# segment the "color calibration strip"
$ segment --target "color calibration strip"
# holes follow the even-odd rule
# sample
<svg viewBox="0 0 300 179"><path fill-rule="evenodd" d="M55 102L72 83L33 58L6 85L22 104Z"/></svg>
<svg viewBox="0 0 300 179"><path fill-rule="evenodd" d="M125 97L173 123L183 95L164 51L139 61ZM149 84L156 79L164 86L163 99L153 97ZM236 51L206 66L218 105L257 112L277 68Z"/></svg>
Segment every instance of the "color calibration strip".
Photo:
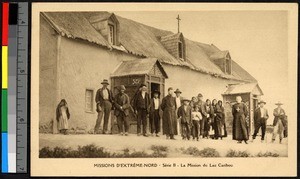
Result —
<svg viewBox="0 0 300 179"><path fill-rule="evenodd" d="M2 78L1 107L1 123L2 147L2 155L1 153L2 159L2 172L4 173L8 173L8 135L7 131L8 125L7 127L8 115L8 94L7 90L8 86L8 31L9 11L9 3L3 3L2 6Z"/></svg>
<svg viewBox="0 0 300 179"><path fill-rule="evenodd" d="M2 151L1 155L2 159L2 165L1 169L2 173L16 173L16 167L17 145L16 141L17 117L17 109L16 105L17 103L16 96L17 90L16 86L17 82L17 35L18 9L18 4L14 3L2 3L2 81L1 104L1 135L2 139L1 143Z"/></svg>

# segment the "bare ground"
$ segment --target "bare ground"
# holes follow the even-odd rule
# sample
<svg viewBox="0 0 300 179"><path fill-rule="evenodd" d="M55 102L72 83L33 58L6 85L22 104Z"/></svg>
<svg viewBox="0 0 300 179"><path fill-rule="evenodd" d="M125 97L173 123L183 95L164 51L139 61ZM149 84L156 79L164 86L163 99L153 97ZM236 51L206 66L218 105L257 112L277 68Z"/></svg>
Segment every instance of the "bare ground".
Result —
<svg viewBox="0 0 300 179"><path fill-rule="evenodd" d="M165 136L155 137L148 137L138 136L134 134L130 134L129 136L109 135L101 135L103 134L95 135L91 134L81 135L72 135L50 134L40 134L39 145L40 149L47 146L53 148L57 146L60 147L76 149L79 146L94 144L99 147L103 147L111 152L119 152L126 148L131 150L142 151L149 151L152 145L157 145L166 146L169 148L168 157L191 157L193 156L182 154L180 148L196 147L200 150L206 147L214 148L219 152L221 157L225 157L227 152L231 149L239 151L246 151L253 155L255 155L261 152L263 153L268 152L277 153L281 157L287 157L288 149L287 139L283 139L282 144L279 144L278 138L274 143L271 143L271 134L267 134L267 138L266 142L262 143L258 137L254 142L252 142L239 144L235 141L234 141L230 135L222 140L202 139L198 141L192 141L194 140L186 141L182 140L178 135L176 140L166 140Z"/></svg>

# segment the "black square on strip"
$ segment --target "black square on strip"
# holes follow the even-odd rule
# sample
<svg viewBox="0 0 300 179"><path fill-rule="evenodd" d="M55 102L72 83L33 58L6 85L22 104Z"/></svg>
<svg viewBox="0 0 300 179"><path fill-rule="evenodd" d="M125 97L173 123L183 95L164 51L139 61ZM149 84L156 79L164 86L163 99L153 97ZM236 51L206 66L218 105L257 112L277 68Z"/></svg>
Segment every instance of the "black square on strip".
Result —
<svg viewBox="0 0 300 179"><path fill-rule="evenodd" d="M10 3L9 6L9 25L17 25L18 19L18 4L14 3Z"/></svg>

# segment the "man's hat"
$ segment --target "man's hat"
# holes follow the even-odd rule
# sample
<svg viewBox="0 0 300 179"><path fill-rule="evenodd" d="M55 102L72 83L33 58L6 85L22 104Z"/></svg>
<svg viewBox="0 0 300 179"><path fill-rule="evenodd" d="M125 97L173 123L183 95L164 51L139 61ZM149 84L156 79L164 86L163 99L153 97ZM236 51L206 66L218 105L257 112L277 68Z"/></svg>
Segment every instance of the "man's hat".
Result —
<svg viewBox="0 0 300 179"><path fill-rule="evenodd" d="M109 85L108 81L109 80L105 79L101 82L101 84L105 84Z"/></svg>
<svg viewBox="0 0 300 179"><path fill-rule="evenodd" d="M119 90L126 90L125 86L124 85L120 85L119 88Z"/></svg>
<svg viewBox="0 0 300 179"><path fill-rule="evenodd" d="M259 104L264 103L265 104L267 103L263 100L261 100L257 103Z"/></svg>
<svg viewBox="0 0 300 179"><path fill-rule="evenodd" d="M279 100L276 104L275 102L275 105L283 105L283 102L282 104Z"/></svg>
<svg viewBox="0 0 300 179"><path fill-rule="evenodd" d="M173 89L174 88L170 87L169 86L168 91L173 90Z"/></svg>
<svg viewBox="0 0 300 179"><path fill-rule="evenodd" d="M178 89L177 88L175 92L174 90L174 93L183 93Z"/></svg>
<svg viewBox="0 0 300 179"><path fill-rule="evenodd" d="M202 97L204 96L200 93L199 92L198 97Z"/></svg>
<svg viewBox="0 0 300 179"><path fill-rule="evenodd" d="M190 102L191 101L187 98L183 98L182 101L182 102L186 101Z"/></svg>
<svg viewBox="0 0 300 179"><path fill-rule="evenodd" d="M140 86L140 88L142 87L146 87L148 86L144 83L143 82Z"/></svg>
<svg viewBox="0 0 300 179"><path fill-rule="evenodd" d="M156 90L155 90L151 93L160 95L161 94L160 91Z"/></svg>

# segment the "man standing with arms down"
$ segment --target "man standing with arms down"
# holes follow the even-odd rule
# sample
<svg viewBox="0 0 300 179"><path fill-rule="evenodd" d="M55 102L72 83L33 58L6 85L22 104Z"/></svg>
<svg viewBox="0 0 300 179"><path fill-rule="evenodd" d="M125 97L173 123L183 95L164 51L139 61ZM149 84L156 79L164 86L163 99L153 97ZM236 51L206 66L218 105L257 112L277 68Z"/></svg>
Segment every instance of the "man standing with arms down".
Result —
<svg viewBox="0 0 300 179"><path fill-rule="evenodd" d="M273 126L274 127L273 129L272 144L275 140L278 133L279 135L279 141L281 144L283 137L284 126L286 125L286 115L284 109L280 106L283 105L281 102L278 102L274 105L277 105L277 109L276 107L273 112L274 117Z"/></svg>
<svg viewBox="0 0 300 179"><path fill-rule="evenodd" d="M103 85L102 88L98 89L96 95L95 99L96 103L96 111L98 112L98 116L96 122L95 129L94 127L94 132L95 134L99 133L99 130L101 123L103 115L104 115L103 134L107 134L108 122L110 115L112 107L113 100L111 91L106 87L109 85L108 80L104 79L101 83Z"/></svg>
<svg viewBox="0 0 300 179"><path fill-rule="evenodd" d="M147 130L147 116L150 103L150 99L149 95L147 91L148 90L146 84L141 84L140 89L140 90L135 97L134 102L133 100L133 105L135 112L137 115L137 135L140 136L141 134L141 125L143 125L143 136L148 137Z"/></svg>
<svg viewBox="0 0 300 179"><path fill-rule="evenodd" d="M125 136L128 136L129 125L128 114L129 116L130 102L129 97L125 92L126 89L124 85L121 85L119 88L119 92L115 97L115 104L114 102L115 110L115 115L117 118L117 122L120 136L121 135L123 135L123 125L124 123Z"/></svg>
<svg viewBox="0 0 300 179"><path fill-rule="evenodd" d="M263 100L259 102L259 107L255 110L254 115L254 124L255 130L253 136L253 140L255 139L260 128L261 128L262 134L261 138L261 142L265 141L264 140L266 129L266 125L268 117L269 119L268 110L263 106L267 103Z"/></svg>
<svg viewBox="0 0 300 179"><path fill-rule="evenodd" d="M181 93L182 93L179 89L175 89L177 90L174 92L176 96L175 95L176 101L176 113L177 115L178 110L181 106L183 104L183 100L182 102L183 98L181 97ZM182 134L182 130L181 121L180 119L177 119L177 125L178 135L181 135Z"/></svg>
<svg viewBox="0 0 300 179"><path fill-rule="evenodd" d="M198 106L199 112L200 112L202 116L202 120L200 122L200 135L201 137L201 134L203 139L206 135L204 131L205 127L205 125L207 122L208 115L205 108L206 107L206 103L203 100L203 96L200 92L197 97L198 99L197 103L195 104Z"/></svg>
<svg viewBox="0 0 300 179"><path fill-rule="evenodd" d="M165 134L168 140L169 138L175 140L174 135L177 135L177 123L175 109L176 111L176 100L174 96L173 95L174 92L172 87L171 86L168 90L168 95L162 99L161 109L163 110L163 134Z"/></svg>
<svg viewBox="0 0 300 179"><path fill-rule="evenodd" d="M241 96L237 96L236 99L236 104L234 104L232 108L233 120L233 140L237 140L239 142L237 143L242 143L243 140L247 145L247 141L249 138L246 120L246 118L248 115L248 111L247 107L242 101L242 100Z"/></svg>

